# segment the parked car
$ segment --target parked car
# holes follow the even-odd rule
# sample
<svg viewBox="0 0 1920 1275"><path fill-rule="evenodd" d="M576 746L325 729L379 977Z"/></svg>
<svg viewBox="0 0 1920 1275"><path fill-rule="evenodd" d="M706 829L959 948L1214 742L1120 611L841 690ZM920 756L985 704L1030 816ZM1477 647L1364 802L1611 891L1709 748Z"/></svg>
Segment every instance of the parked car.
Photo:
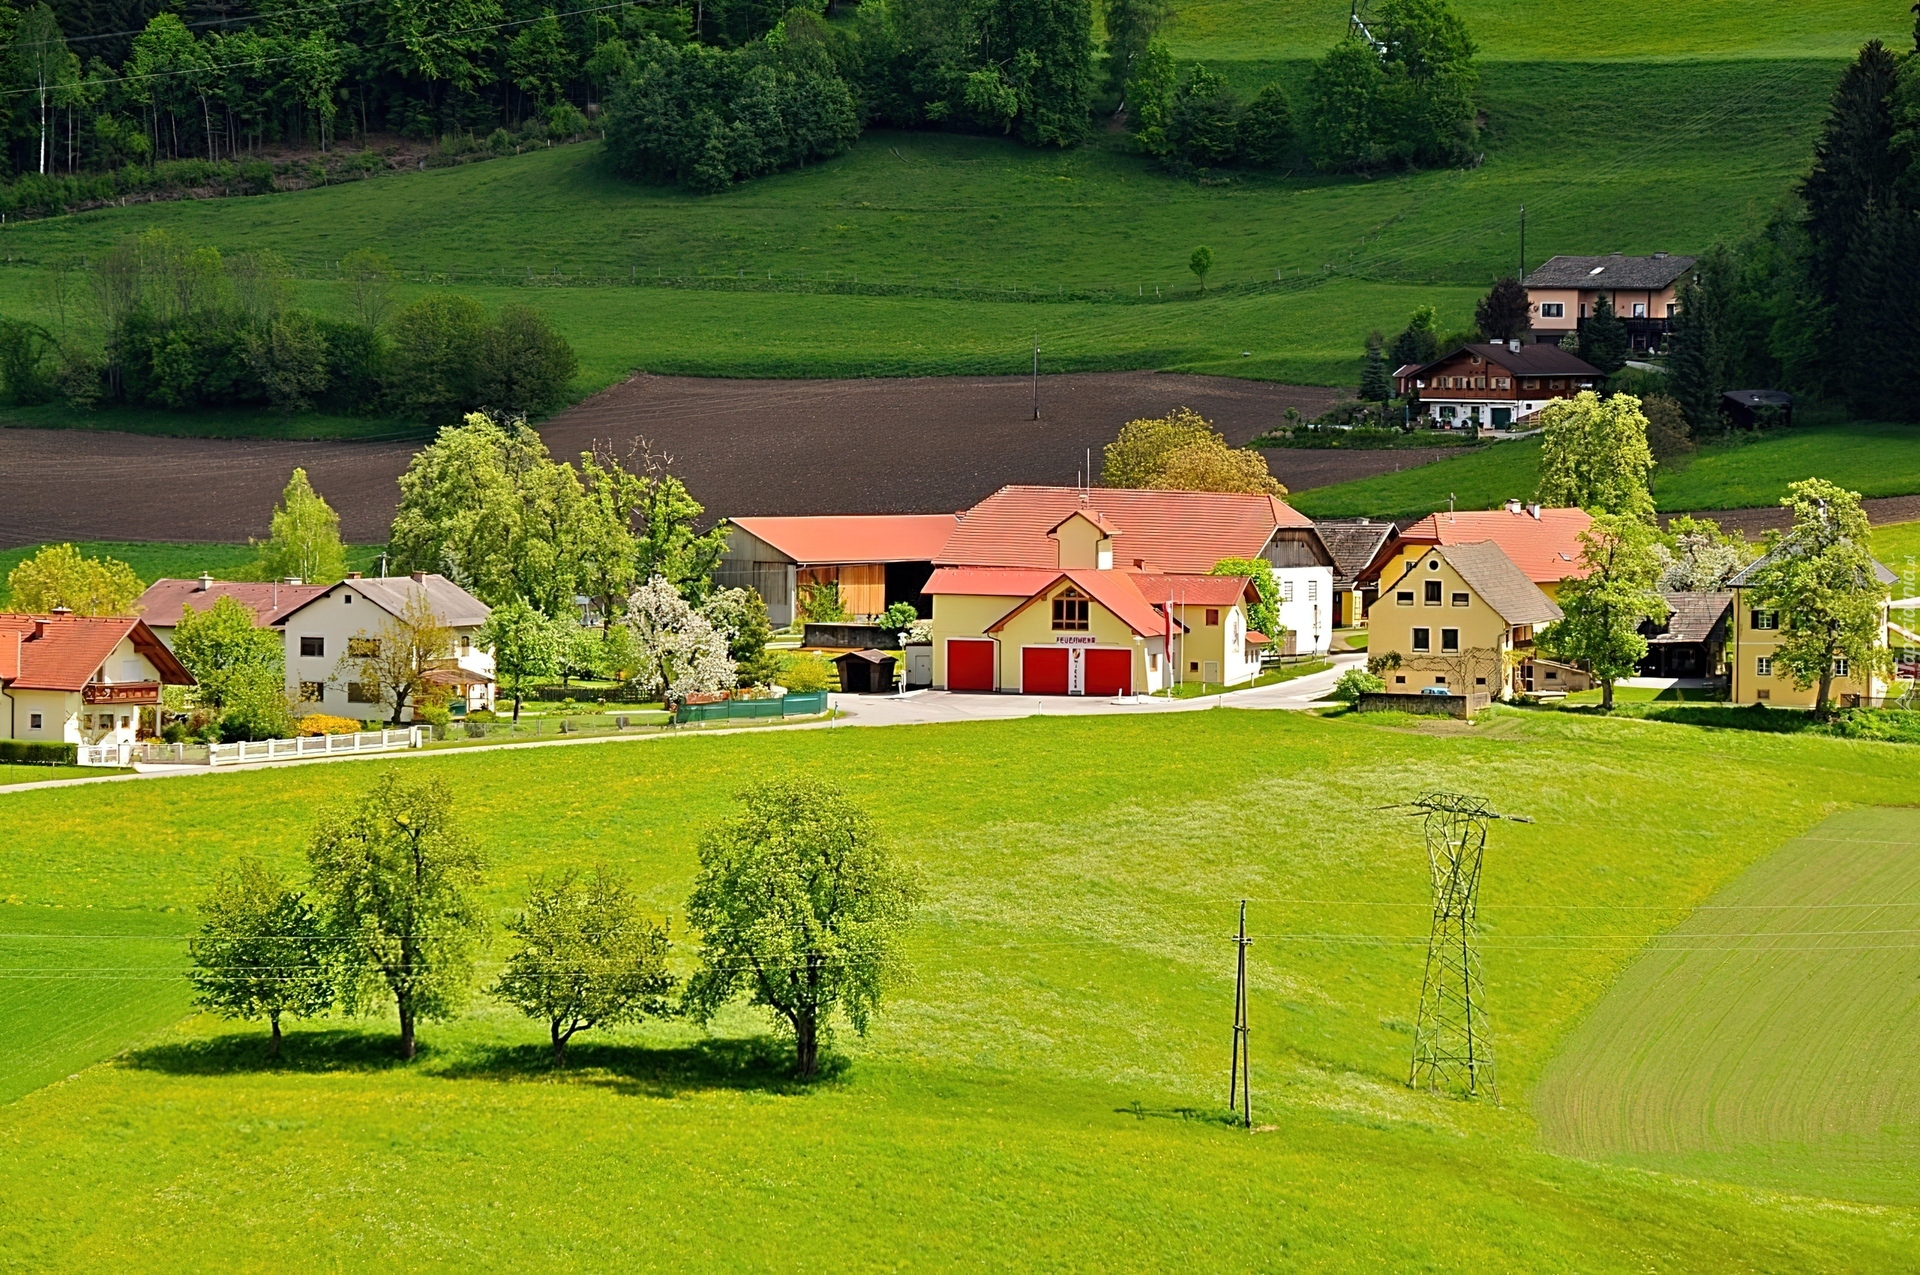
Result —
<svg viewBox="0 0 1920 1275"><path fill-rule="evenodd" d="M1423 695L1449 697L1452 693L1448 687L1442 686L1429 686L1421 688L1419 693Z"/></svg>

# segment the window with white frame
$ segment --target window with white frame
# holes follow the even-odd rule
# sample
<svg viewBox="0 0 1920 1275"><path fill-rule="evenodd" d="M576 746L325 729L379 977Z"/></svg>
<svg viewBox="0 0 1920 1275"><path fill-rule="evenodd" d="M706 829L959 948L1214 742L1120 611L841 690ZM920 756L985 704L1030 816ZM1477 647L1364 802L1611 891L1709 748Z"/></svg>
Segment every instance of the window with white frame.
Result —
<svg viewBox="0 0 1920 1275"><path fill-rule="evenodd" d="M1307 583L1307 597L1309 601L1318 601L1318 580L1309 580Z"/></svg>
<svg viewBox="0 0 1920 1275"><path fill-rule="evenodd" d="M1779 629L1779 612L1770 610L1754 610L1751 616L1751 627L1757 631L1773 631Z"/></svg>
<svg viewBox="0 0 1920 1275"><path fill-rule="evenodd" d="M43 714L35 712L29 714L29 728L36 731L43 729Z"/></svg>
<svg viewBox="0 0 1920 1275"><path fill-rule="evenodd" d="M1771 677L1773 672L1773 658L1769 656L1757 656L1755 664L1756 677Z"/></svg>
<svg viewBox="0 0 1920 1275"><path fill-rule="evenodd" d="M1563 302L1546 302L1541 304L1540 311L1543 318L1563 318L1565 313L1565 306Z"/></svg>
<svg viewBox="0 0 1920 1275"><path fill-rule="evenodd" d="M1281 588L1282 600L1285 602L1290 602L1294 600L1294 582L1289 579L1281 581Z"/></svg>
<svg viewBox="0 0 1920 1275"><path fill-rule="evenodd" d="M1833 663L1833 677L1843 679L1849 677L1849 660L1845 657L1837 657Z"/></svg>

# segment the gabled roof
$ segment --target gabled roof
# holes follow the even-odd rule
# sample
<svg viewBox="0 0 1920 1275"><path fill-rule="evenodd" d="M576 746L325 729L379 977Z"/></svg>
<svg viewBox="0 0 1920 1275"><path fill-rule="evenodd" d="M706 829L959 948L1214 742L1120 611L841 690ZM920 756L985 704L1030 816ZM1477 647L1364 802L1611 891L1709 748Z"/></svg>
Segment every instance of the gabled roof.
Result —
<svg viewBox="0 0 1920 1275"><path fill-rule="evenodd" d="M1728 617L1733 599L1733 594L1722 592L1681 592L1662 594L1670 609L1664 630L1648 640L1659 643L1703 643L1710 640L1714 632Z"/></svg>
<svg viewBox="0 0 1920 1275"><path fill-rule="evenodd" d="M1138 591L1155 606L1170 604L1178 606L1229 607L1241 601L1258 602L1258 591L1249 576L1201 576L1140 573L1130 573Z"/></svg>
<svg viewBox="0 0 1920 1275"><path fill-rule="evenodd" d="M959 515L945 514L764 517L737 518L729 520L801 565L826 565L933 560L954 530Z"/></svg>
<svg viewBox="0 0 1920 1275"><path fill-rule="evenodd" d="M1172 573L1203 575L1223 558L1259 556L1278 527L1312 529L1311 521L1278 498L1264 495L1101 488L1006 486L963 514L950 540L933 560L940 565L1053 568L1058 558L1057 544L1047 534L1078 509L1095 511L1123 535L1124 556Z"/></svg>
<svg viewBox="0 0 1920 1275"><path fill-rule="evenodd" d="M281 618L282 623L317 599L343 591L353 591L395 617L402 616L411 598L423 593L440 624L454 628L477 627L485 622L490 613L489 607L464 589L441 575L428 573L417 576L374 578L351 578L327 587L313 597L285 611Z"/></svg>
<svg viewBox="0 0 1920 1275"><path fill-rule="evenodd" d="M1548 624L1563 618L1563 611L1514 565L1496 543L1488 542L1436 546L1432 551L1447 562L1476 595L1510 626ZM1417 570L1426 557L1415 560L1393 583L1383 588L1383 595Z"/></svg>
<svg viewBox="0 0 1920 1275"><path fill-rule="evenodd" d="M1735 574L1728 582L1728 588L1733 589L1751 587L1752 578L1761 567L1777 560L1782 553L1794 551L1784 547L1763 555ZM1881 585L1891 588L1901 578L1877 560L1869 558L1875 580Z"/></svg>
<svg viewBox="0 0 1920 1275"><path fill-rule="evenodd" d="M1436 513L1405 527L1377 551L1373 560L1359 577L1363 581L1377 580L1389 560L1407 546L1491 542L1498 544L1509 560L1538 585L1582 576L1580 536L1593 521L1585 511L1575 508L1539 508L1536 514L1524 506L1517 511L1504 507L1497 510Z"/></svg>
<svg viewBox="0 0 1920 1275"><path fill-rule="evenodd" d="M1350 586L1398 529L1392 521L1352 520L1315 520L1315 528L1334 560L1336 586Z"/></svg>
<svg viewBox="0 0 1920 1275"><path fill-rule="evenodd" d="M230 597L253 613L257 624L264 626L277 625L292 610L326 591L326 585L215 581L204 585L202 580L165 578L156 581L146 589L136 603L137 612L150 626L166 628L177 627L185 607L190 606L197 612L206 612L220 597Z"/></svg>
<svg viewBox="0 0 1920 1275"><path fill-rule="evenodd" d="M1048 530L1048 535L1053 536L1065 525L1077 518L1084 520L1108 537L1118 536L1120 532L1107 518L1096 509L1088 507L1075 509Z"/></svg>
<svg viewBox="0 0 1920 1275"><path fill-rule="evenodd" d="M937 594L1028 598L1058 578L1058 568L961 567L943 566L935 569L921 591L930 596Z"/></svg>
<svg viewBox="0 0 1920 1275"><path fill-rule="evenodd" d="M1072 569L1054 573L1053 578L1031 596L986 628L985 633L999 632L1017 615L1044 599L1053 586L1063 580L1069 581L1128 626L1131 631L1144 637L1165 635L1169 624L1168 616L1143 597L1131 573L1114 570Z"/></svg>
<svg viewBox="0 0 1920 1275"><path fill-rule="evenodd" d="M1675 256L1663 253L1647 256L1627 256L1616 253L1603 256L1580 256L1556 255L1526 276L1522 283L1529 288L1544 288L1657 290L1665 288L1691 269L1697 259L1691 256Z"/></svg>
<svg viewBox="0 0 1920 1275"><path fill-rule="evenodd" d="M74 692L83 689L123 640L131 638L136 650L152 664L165 684L191 685L195 680L141 618L128 616L86 617L67 615L38 616L0 613L0 677L10 688Z"/></svg>
<svg viewBox="0 0 1920 1275"><path fill-rule="evenodd" d="M1551 343L1521 343L1517 350L1504 343L1471 343L1462 345L1413 371L1416 376L1454 361L1462 354L1476 355L1517 375L1530 376L1577 376L1601 378L1604 374L1578 356Z"/></svg>

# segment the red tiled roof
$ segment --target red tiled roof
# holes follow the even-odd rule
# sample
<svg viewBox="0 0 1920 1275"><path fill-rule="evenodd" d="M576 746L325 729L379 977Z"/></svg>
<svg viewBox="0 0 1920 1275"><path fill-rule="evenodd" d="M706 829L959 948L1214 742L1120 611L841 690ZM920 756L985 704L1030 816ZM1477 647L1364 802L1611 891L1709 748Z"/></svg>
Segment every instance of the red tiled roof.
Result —
<svg viewBox="0 0 1920 1275"><path fill-rule="evenodd" d="M1021 605L1014 608L988 628L987 632L998 632L1017 615L1038 601L1052 585L1062 579L1069 580L1136 633L1145 636L1165 635L1168 625L1167 617L1142 595L1131 573L1112 570L1074 569L1053 573L1050 579Z"/></svg>
<svg viewBox="0 0 1920 1275"><path fill-rule="evenodd" d="M325 585L215 581L202 593L200 579L167 579L156 580L141 596L136 604L139 615L151 626L172 627L179 623L184 607L191 605L196 612L205 612L221 597L230 597L253 612L257 625L272 626L295 608L327 591Z"/></svg>
<svg viewBox="0 0 1920 1275"><path fill-rule="evenodd" d="M18 614L0 614L0 640L0 650L12 647L10 654L0 655L0 675L11 688L78 692L89 682L123 639L131 638L137 650L156 668L164 682L177 685L193 685L193 678L141 618L127 616L89 617L60 615L41 617Z"/></svg>
<svg viewBox="0 0 1920 1275"><path fill-rule="evenodd" d="M818 565L926 561L934 560L955 528L959 516L952 514L866 515L794 517L750 517L730 519L731 523L760 538L801 565Z"/></svg>
<svg viewBox="0 0 1920 1275"><path fill-rule="evenodd" d="M1157 606L1172 601L1175 605L1229 607L1243 599L1257 601L1257 590L1248 576L1202 576L1132 573L1136 586L1143 595Z"/></svg>
<svg viewBox="0 0 1920 1275"><path fill-rule="evenodd" d="M1582 575L1580 536L1593 521L1585 511L1575 508L1541 508L1537 517L1523 509L1517 512L1505 509L1438 513L1411 524L1384 545L1361 576L1361 581L1377 581L1386 563L1408 545L1465 544L1492 541L1534 584L1555 583Z"/></svg>
<svg viewBox="0 0 1920 1275"><path fill-rule="evenodd" d="M1013 597L1028 598L1060 577L1056 568L949 567L935 568L922 591L930 596L938 594Z"/></svg>
<svg viewBox="0 0 1920 1275"><path fill-rule="evenodd" d="M952 537L934 559L937 565L1051 567L1058 561L1058 549L1047 533L1082 507L1096 512L1121 534L1116 560L1149 562L1166 572L1203 575L1224 557L1255 557L1265 548L1276 528L1312 528L1311 521L1277 498L1263 495L1097 488L1007 486L962 514Z"/></svg>

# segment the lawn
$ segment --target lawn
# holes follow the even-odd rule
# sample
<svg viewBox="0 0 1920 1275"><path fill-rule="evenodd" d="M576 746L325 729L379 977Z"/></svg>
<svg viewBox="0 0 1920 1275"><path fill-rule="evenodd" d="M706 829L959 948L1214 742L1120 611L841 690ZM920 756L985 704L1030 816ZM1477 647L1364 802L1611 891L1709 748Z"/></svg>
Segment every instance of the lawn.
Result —
<svg viewBox="0 0 1920 1275"><path fill-rule="evenodd" d="M860 798L923 875L929 899L907 942L918 975L864 1040L843 1036L834 1078L804 1091L783 1080L757 1015L731 1014L710 1037L682 1024L600 1034L561 1077L541 1067L542 1032L482 1000L456 1023L428 1025L418 1065L390 1062L391 1023L345 1021L295 1029L285 1070L262 1068L260 1031L193 1016L156 1038L152 1002L84 1012L103 1021L89 1056L113 1060L16 1101L0 1124L0 1264L31 1268L500 1264L504 1252L642 1268L953 1266L1147 1270L1204 1260L1240 1269L1704 1269L1725 1267L1733 1235L1748 1269L1903 1269L1916 1242L1913 1210L1828 1207L1753 1188L1566 1158L1543 1149L1528 1097L1568 1037L1648 940L1843 804L1909 800L1914 751L1900 746L1527 713L1402 729L1276 713L1219 711L886 729L808 730L406 759L404 773L443 776L492 864L484 903L503 913L534 870L606 860L632 876L651 908L677 914L689 887L696 834L753 774L829 774ZM179 956L137 945L184 929L212 871L242 851L296 869L313 808L371 782L381 761L1 795L0 932L114 946L115 954L33 961L87 977L103 962L166 987ZM1417 825L1376 808L1436 785L1492 793L1536 824L1499 826L1489 848L1481 910L1504 1107L1404 1089L1429 902ZM1228 927L1239 898L1251 898L1256 1135L1221 1121L1233 973ZM57 993L38 992L0 1015L0 1041L38 1032ZM1037 757L1127 758L1059 772Z"/></svg>
<svg viewBox="0 0 1920 1275"><path fill-rule="evenodd" d="M223 579L233 579L259 558L259 550L247 545L138 542L85 541L72 543L83 556L113 558L125 562L145 585L162 578L195 578L204 572ZM0 550L0 608L4 608L11 598L5 577L21 562L34 556L43 546L37 545ZM370 572L375 571L382 546L348 546L348 569Z"/></svg>
<svg viewBox="0 0 1920 1275"><path fill-rule="evenodd" d="M116 768L0 763L0 787L76 778L87 778L132 772Z"/></svg>
<svg viewBox="0 0 1920 1275"><path fill-rule="evenodd" d="M1911 1069L1896 1063L1920 1044L1914 985L1920 974L1920 950L1908 939L1920 903L1920 827L1910 808L1842 811L1754 867L1637 959L1570 1039L1541 1080L1536 1102L1546 1143L1567 1153L1673 1173L1905 1205L1920 1204L1920 1182L1911 1171L1920 1150L1920 1085Z"/></svg>
<svg viewBox="0 0 1920 1275"><path fill-rule="evenodd" d="M1870 497L1920 493L1920 426L1910 424L1825 422L1728 444L1712 444L1655 471L1652 487L1658 509L1668 512L1775 505L1791 482L1814 476L1830 479ZM1536 487L1540 441L1529 439L1497 444L1407 470L1291 495L1288 501L1313 517L1416 517L1447 507L1450 496L1461 509L1493 509L1509 498L1530 497Z"/></svg>
<svg viewBox="0 0 1920 1275"><path fill-rule="evenodd" d="M1879 526L1874 529L1872 547L1875 557L1901 577L1903 583L1897 587L1903 596L1920 596L1920 521Z"/></svg>

